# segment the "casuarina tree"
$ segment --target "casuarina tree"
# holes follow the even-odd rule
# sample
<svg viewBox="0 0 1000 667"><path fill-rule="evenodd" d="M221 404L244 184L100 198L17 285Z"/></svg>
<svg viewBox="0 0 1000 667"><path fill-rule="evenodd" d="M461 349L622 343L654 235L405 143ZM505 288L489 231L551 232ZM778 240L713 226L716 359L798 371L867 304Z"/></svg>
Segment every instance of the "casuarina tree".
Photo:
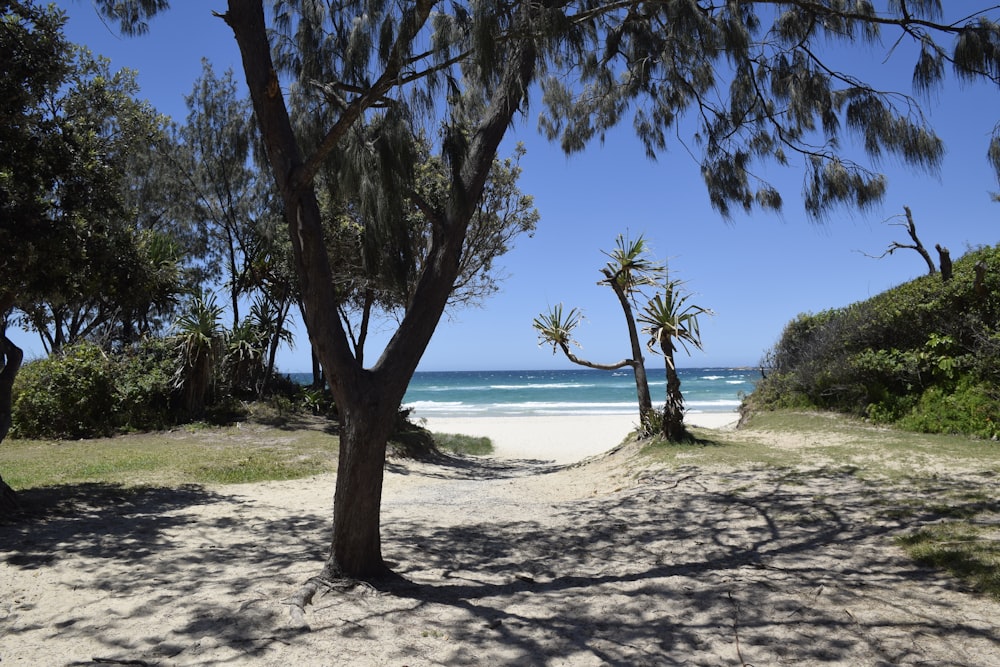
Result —
<svg viewBox="0 0 1000 667"><path fill-rule="evenodd" d="M630 115L650 155L662 151L676 134L691 129L711 202L725 215L732 207L776 209L783 200L775 188L754 176L759 163L801 160L805 169L805 209L817 217L838 204L867 207L884 194L886 178L841 154L842 135L854 133L870 156L890 154L919 169L938 167L944 149L911 98L864 83L862 73L843 73L822 58L839 45L876 44L884 31L892 42L905 39L916 46L914 84L924 91L943 78L948 64L963 78L999 81L1000 37L995 10L963 7L960 19L944 18L940 0L899 0L879 9L866 1L814 0L723 2L713 0L595 3L564 0L463 2L351 0L333 5L303 0L275 0L269 26L263 0L229 0L220 16L233 29L257 121L283 205L312 345L328 374L342 419L332 545L324 576L372 577L386 572L379 536L379 511L386 440L407 385L440 318L458 274L465 234L500 143L535 83L541 84L545 131L572 152ZM349 132L382 114L412 126L423 120L441 123L440 146L451 176L446 199L427 213L434 219L425 265L404 315L381 356L368 368L357 361L339 317L315 185L321 165L337 156ZM332 114L320 141L300 143L285 94L299 85L318 88ZM97 7L134 33L148 29L149 18L168 4L165 0L96 0ZM401 218L384 199L369 212L388 224ZM371 173L369 179L397 178L388 173Z"/></svg>

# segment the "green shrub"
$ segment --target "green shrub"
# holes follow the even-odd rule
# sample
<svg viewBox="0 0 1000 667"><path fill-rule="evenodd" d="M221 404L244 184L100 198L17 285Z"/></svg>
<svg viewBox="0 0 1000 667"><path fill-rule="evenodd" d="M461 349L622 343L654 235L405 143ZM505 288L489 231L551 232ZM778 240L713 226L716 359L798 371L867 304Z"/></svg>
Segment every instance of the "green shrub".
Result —
<svg viewBox="0 0 1000 667"><path fill-rule="evenodd" d="M786 326L776 346L764 356L765 377L744 404L744 410L780 408L815 408L833 410L922 431L953 432L986 437L996 436L997 402L1000 386L1000 246L975 249L954 262L954 278L945 282L939 274L921 277L856 304L815 314L799 315Z"/></svg>
<svg viewBox="0 0 1000 667"><path fill-rule="evenodd" d="M175 399L173 387L175 357L172 347L162 339L147 339L136 348L124 353L116 359L116 421L118 428L128 431L146 431L166 428L176 423L174 412Z"/></svg>
<svg viewBox="0 0 1000 667"><path fill-rule="evenodd" d="M23 437L81 438L109 435L115 432L116 397L114 364L97 345L83 342L50 357L30 362L21 368L15 381L12 436Z"/></svg>
<svg viewBox="0 0 1000 667"><path fill-rule="evenodd" d="M161 340L151 340L111 358L94 343L80 343L44 359L33 361L22 367L15 381L12 436L16 437L77 439L105 436L125 431L141 431L161 429L174 424L172 379L174 363L170 348Z"/></svg>
<svg viewBox="0 0 1000 667"><path fill-rule="evenodd" d="M1000 438L1000 396L996 387L990 387L966 378L951 392L940 386L931 387L924 392L910 413L900 418L898 425L905 429L929 433L966 434L984 438Z"/></svg>

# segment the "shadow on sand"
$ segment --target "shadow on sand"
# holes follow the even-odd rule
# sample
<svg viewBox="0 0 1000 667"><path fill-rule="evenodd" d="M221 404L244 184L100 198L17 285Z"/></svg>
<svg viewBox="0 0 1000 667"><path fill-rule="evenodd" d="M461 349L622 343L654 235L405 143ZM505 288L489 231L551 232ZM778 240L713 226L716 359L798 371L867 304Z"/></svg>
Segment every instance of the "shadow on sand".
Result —
<svg viewBox="0 0 1000 667"><path fill-rule="evenodd" d="M374 594L326 595L309 609L310 633L290 629L281 599L320 567L328 535L329 513L282 510L244 486L240 495L225 495L195 487L126 489L104 485L81 485L22 492L25 513L0 527L0 558L8 570L72 569L78 587L68 596L81 602L45 609L46 601L8 602L0 621L7 642L73 641L74 637L98 643L108 654L140 664L241 664L259 658L302 662L304 655L328 655L322 664L657 664L932 664L979 665L1000 663L1000 629L964 607L972 601L995 613L998 605L966 595L941 575L908 562L892 544L892 535L940 517L913 511L912 495L926 490L878 487L847 470L707 472L692 468L644 475L631 489L583 501L553 502L528 497L484 504L468 486L434 510L455 520L412 519L403 506L383 514L383 548L399 575ZM434 466L392 463L390 470L434 479L501 484L519 476L554 472L554 465L450 456ZM101 596L131 600L99 619ZM942 489L959 490L979 482L941 479Z"/></svg>

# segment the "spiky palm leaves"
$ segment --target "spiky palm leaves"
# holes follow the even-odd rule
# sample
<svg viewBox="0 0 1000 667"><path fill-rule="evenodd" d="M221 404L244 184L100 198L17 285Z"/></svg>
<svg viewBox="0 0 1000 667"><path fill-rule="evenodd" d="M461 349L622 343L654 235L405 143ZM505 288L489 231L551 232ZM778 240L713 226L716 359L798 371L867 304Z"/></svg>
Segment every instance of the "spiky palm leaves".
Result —
<svg viewBox="0 0 1000 667"><path fill-rule="evenodd" d="M685 436L683 423L684 405L681 384L674 360L677 342L689 354L688 344L700 350L702 346L698 315L713 314L707 308L687 303L690 296L682 291L682 281L667 279L662 292L654 294L637 320L644 325L643 332L649 335L647 346L651 351L662 354L665 360L667 387L661 430L663 435L670 441L679 441Z"/></svg>
<svg viewBox="0 0 1000 667"><path fill-rule="evenodd" d="M175 337L179 362L175 378L175 386L181 393L183 407L192 416L200 415L204 410L206 397L212 384L216 367L223 349L224 335L220 324L223 308L217 304L215 296L211 294L201 294L193 299L187 311L180 316L175 324L176 333Z"/></svg>

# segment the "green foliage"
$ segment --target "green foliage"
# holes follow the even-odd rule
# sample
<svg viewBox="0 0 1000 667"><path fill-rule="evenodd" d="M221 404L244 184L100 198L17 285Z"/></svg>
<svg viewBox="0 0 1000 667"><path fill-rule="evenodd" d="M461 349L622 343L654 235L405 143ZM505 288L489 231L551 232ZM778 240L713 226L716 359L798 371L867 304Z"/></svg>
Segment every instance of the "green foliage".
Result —
<svg viewBox="0 0 1000 667"><path fill-rule="evenodd" d="M162 232L138 223L146 218L139 210L155 208L148 198L146 171L136 166L150 163L167 124L147 102L139 99L135 73L129 70L111 71L110 62L66 41L62 33L64 18L60 10L30 2L0 3L0 57L4 75L0 87L0 259L0 313L5 318L12 307L20 311L17 322L40 333L50 351L90 336L132 344L151 330L170 307L179 288L176 253L170 252Z"/></svg>
<svg viewBox="0 0 1000 667"><path fill-rule="evenodd" d="M76 438L108 435L114 432L115 388L113 364L98 346L84 342L49 358L31 362L23 366L15 382L12 436L18 437L43 437Z"/></svg>
<svg viewBox="0 0 1000 667"><path fill-rule="evenodd" d="M204 410L209 391L215 377L216 365L221 357L224 337L219 321L223 310L217 303L214 294L203 294L194 298L175 325L177 332L174 337L178 362L175 370L174 385L182 393L184 409L191 415L197 417Z"/></svg>
<svg viewBox="0 0 1000 667"><path fill-rule="evenodd" d="M302 407L307 413L316 416L334 417L336 413L333 397L328 388L302 387L299 391L299 400Z"/></svg>
<svg viewBox="0 0 1000 667"><path fill-rule="evenodd" d="M966 376L950 391L942 386L933 386L924 391L910 411L900 417L897 423L900 427L920 432L954 434L960 433L988 439L1000 439L1000 388L975 381Z"/></svg>
<svg viewBox="0 0 1000 667"><path fill-rule="evenodd" d="M542 313L533 320L532 326L538 332L539 344L546 343L551 344L554 353L561 347L566 347L573 341L572 334L582 320L582 314L578 309L572 308L564 314L562 303L555 305L548 313Z"/></svg>
<svg viewBox="0 0 1000 667"><path fill-rule="evenodd" d="M435 432L432 437L438 449L456 454L464 455L483 456L491 454L494 448L491 439L487 437L479 437L462 434L439 433Z"/></svg>
<svg viewBox="0 0 1000 667"><path fill-rule="evenodd" d="M801 315L786 326L781 338L765 359L766 376L746 402L749 407L818 407L864 416L874 421L929 432L962 433L987 438L1000 437L997 426L1000 416L1000 246L974 250L954 262L954 278L944 282L939 275L923 276L859 303L813 315Z"/></svg>
<svg viewBox="0 0 1000 667"><path fill-rule="evenodd" d="M176 403L173 391L174 356L170 345L164 339L145 339L138 346L125 350L115 358L115 426L117 430L132 431L146 431L166 428L177 422L172 408Z"/></svg>
<svg viewBox="0 0 1000 667"><path fill-rule="evenodd" d="M83 342L50 357L27 363L21 370L15 382L12 434L16 437L91 438L125 431L163 428L173 423L170 407L173 403L171 384L173 361L169 348L158 340L144 344L117 357L110 357L95 344Z"/></svg>

